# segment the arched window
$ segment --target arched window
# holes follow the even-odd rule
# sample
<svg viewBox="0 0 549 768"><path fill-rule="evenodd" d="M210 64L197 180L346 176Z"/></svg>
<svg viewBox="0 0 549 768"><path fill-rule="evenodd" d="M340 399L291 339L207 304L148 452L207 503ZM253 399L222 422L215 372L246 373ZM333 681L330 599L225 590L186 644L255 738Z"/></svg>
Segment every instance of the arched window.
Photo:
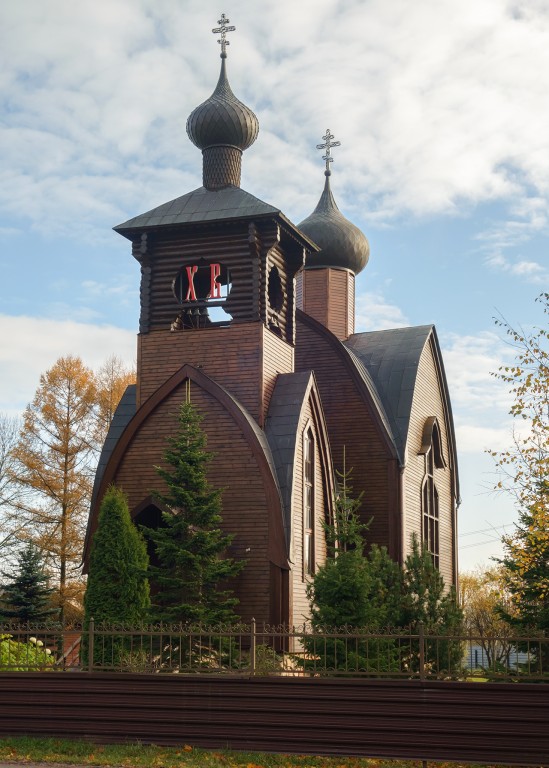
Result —
<svg viewBox="0 0 549 768"><path fill-rule="evenodd" d="M419 453L424 455L425 470L421 493L422 511L422 538L423 544L431 556L435 566L439 568L439 497L435 482L435 469L443 469L446 465L444 460L440 430L436 417L429 417L424 424L421 449Z"/></svg>
<svg viewBox="0 0 549 768"><path fill-rule="evenodd" d="M314 436L310 428L305 431L303 439L303 566L304 576L310 575L314 574L314 559L315 555L314 536L314 525L315 511L314 507L315 489L314 477L315 473L315 451Z"/></svg>

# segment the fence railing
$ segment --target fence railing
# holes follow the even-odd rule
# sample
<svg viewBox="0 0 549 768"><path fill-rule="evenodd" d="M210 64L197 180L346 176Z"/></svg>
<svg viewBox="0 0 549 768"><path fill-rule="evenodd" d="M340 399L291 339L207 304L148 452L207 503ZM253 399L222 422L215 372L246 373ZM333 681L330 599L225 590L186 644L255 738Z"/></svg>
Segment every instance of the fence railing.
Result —
<svg viewBox="0 0 549 768"><path fill-rule="evenodd" d="M313 629L309 624L298 627L258 625L254 620L245 625L214 627L163 624L134 627L100 624L92 619L87 626L31 625L0 624L0 671L65 671L153 673L267 675L321 677L325 676L416 679L531 681L549 681L549 637L540 636L490 637L444 635L425 632L421 624L414 630L391 630L380 632L347 627L323 630Z"/></svg>

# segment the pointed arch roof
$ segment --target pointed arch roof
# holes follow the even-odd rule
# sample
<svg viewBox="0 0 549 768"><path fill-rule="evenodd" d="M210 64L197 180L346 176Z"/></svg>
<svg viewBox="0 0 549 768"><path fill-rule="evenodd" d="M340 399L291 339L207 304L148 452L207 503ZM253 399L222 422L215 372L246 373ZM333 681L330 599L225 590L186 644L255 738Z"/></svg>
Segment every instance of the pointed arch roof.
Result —
<svg viewBox="0 0 549 768"><path fill-rule="evenodd" d="M413 398L421 354L434 329L433 324L414 327L409 327L353 334L344 344L353 354L372 379L388 419L401 464L404 462Z"/></svg>
<svg viewBox="0 0 549 768"><path fill-rule="evenodd" d="M223 387L200 370L186 363L154 392L126 423L120 434L113 434L101 472L101 477L94 488L94 503L91 508L84 546L84 563L88 559L91 539L97 525L98 507L107 487L112 481L129 445L143 424L162 402L179 386L188 378L217 400L228 411L240 428L244 438L248 443L256 459L262 478L269 509L271 533L269 540L269 558L275 564L283 568L288 568L283 515L283 503L276 470L267 437L244 406Z"/></svg>
<svg viewBox="0 0 549 768"><path fill-rule="evenodd" d="M290 546L292 499L298 432L303 409L310 398L316 428L319 438L319 447L325 469L323 475L327 490L327 501L329 506L333 497L334 479L327 429L320 399L313 371L305 371L278 375L270 402L269 409L265 425L265 433L270 446L278 477L283 503L287 546Z"/></svg>

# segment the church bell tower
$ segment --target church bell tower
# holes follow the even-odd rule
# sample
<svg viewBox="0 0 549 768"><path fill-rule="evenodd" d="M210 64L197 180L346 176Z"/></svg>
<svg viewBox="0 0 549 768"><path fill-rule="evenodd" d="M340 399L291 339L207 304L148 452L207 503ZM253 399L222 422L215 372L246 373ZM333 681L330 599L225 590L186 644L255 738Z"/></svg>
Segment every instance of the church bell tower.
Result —
<svg viewBox="0 0 549 768"><path fill-rule="evenodd" d="M258 136L259 122L254 112L234 96L227 77L227 33L234 30L223 15L214 32L220 34L221 69L217 85L211 96L191 113L187 121L187 134L203 155L203 186L114 228L132 242L132 253L141 265L141 307L138 352L138 407L185 361L199 368L238 396L259 424L263 426L276 374L294 371L295 313L294 276L303 266L307 254L317 248L276 209L240 188L242 154Z"/></svg>

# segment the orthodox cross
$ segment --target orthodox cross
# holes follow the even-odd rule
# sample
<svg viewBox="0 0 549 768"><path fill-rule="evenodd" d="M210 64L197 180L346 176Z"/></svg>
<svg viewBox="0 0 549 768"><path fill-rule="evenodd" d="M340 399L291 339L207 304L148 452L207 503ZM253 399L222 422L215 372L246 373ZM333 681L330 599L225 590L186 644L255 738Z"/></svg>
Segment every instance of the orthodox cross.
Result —
<svg viewBox="0 0 549 768"><path fill-rule="evenodd" d="M331 148L342 145L340 141L331 142L334 137L331 133L329 127L323 137L325 143L317 145L316 146L317 149L326 149L326 153L322 158L326 163L326 173L330 175L330 163L333 162L333 158L331 156Z"/></svg>
<svg viewBox="0 0 549 768"><path fill-rule="evenodd" d="M221 17L218 21L219 27L211 30L215 34L221 34L221 38L217 41L221 46L221 56L226 58L226 46L230 44L230 41L226 39L226 33L229 32L235 31L236 28L233 26L229 26L230 20L226 18L224 13L222 13Z"/></svg>

